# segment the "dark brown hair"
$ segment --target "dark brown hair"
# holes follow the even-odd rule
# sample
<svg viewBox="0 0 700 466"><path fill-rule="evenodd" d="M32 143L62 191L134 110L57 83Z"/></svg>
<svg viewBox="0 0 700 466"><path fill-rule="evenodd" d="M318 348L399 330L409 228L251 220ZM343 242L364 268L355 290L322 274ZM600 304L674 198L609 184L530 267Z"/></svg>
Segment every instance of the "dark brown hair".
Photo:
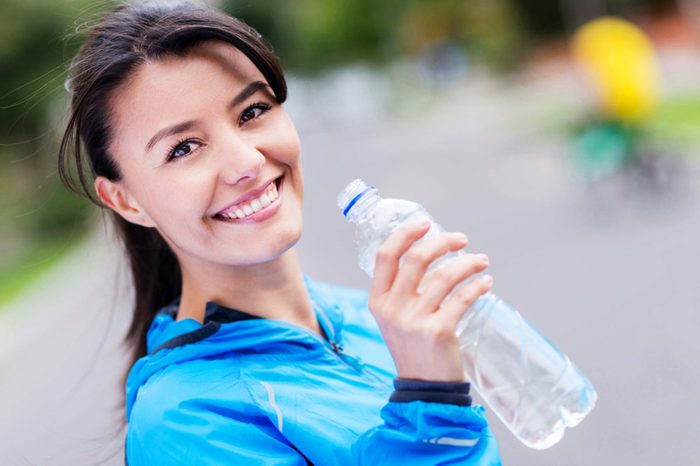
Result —
<svg viewBox="0 0 700 466"><path fill-rule="evenodd" d="M172 4L134 2L119 6L92 27L71 66L68 87L72 95L70 116L60 146L58 157L58 172L63 183L71 190L86 197L101 208L106 208L93 191L92 182L97 175L116 181L122 179L119 167L109 149L113 131L109 108L109 100L116 88L125 82L141 64L171 56L184 56L191 47L203 41L218 40L231 44L245 54L261 72L271 87L279 104L286 100L287 88L280 64L272 49L255 30L238 20L218 11L189 3ZM126 339L133 351L133 362L146 353L146 333L157 310L181 294L181 271L176 257L156 229L133 224L107 208L128 256L135 289L134 314Z"/></svg>

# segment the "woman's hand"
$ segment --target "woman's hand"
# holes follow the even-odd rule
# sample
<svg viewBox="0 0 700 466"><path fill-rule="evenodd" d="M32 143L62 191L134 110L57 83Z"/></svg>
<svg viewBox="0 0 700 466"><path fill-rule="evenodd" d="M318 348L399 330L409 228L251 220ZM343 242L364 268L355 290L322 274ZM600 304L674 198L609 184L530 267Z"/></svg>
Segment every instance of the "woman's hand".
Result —
<svg viewBox="0 0 700 466"><path fill-rule="evenodd" d="M466 236L460 233L443 233L412 247L415 242L426 234L431 222L426 223L402 226L385 240L378 250L369 299L369 307L377 321L396 366L399 378L438 381L463 381L465 377L456 331L456 325L476 299L490 289L493 281L491 277L485 276L471 281L459 289L441 306L442 302L459 283L488 267L488 257L482 254L466 254L458 257L438 269L425 273L432 262L446 253L464 248L468 242ZM399 260L405 253L404 261L399 269Z"/></svg>

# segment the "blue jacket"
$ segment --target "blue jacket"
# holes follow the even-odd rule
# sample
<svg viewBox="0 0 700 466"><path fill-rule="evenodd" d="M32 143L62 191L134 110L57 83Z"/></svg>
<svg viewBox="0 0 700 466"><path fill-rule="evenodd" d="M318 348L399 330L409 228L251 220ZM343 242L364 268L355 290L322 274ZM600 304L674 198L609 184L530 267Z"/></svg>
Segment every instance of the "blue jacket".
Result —
<svg viewBox="0 0 700 466"><path fill-rule="evenodd" d="M188 319L176 322L177 300L157 314L147 334L148 354L135 362L126 383L128 428L126 450L128 465L308 465L429 465L433 464L500 465L497 446L480 406L471 406L462 384L414 384L396 379L395 367L375 321L367 308L367 295L364 291L315 282L305 276L305 283L326 339L291 323L256 317L208 302L204 324Z"/></svg>

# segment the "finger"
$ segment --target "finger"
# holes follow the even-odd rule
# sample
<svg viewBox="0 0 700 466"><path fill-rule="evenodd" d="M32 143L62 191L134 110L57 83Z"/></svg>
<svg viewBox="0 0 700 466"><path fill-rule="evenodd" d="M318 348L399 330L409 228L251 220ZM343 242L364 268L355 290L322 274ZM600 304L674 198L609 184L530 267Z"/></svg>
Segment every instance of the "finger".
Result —
<svg viewBox="0 0 700 466"><path fill-rule="evenodd" d="M392 291L400 295L405 294L415 294L419 285L431 263L448 252L458 250L464 248L468 242L467 237L461 233L442 233L434 238L426 239L423 243L410 248L405 254L403 263L397 275L393 286Z"/></svg>
<svg viewBox="0 0 700 466"><path fill-rule="evenodd" d="M493 285L493 278L489 275L485 275L467 283L464 287L460 288L437 313L441 319L446 319L449 325L455 327L478 298L489 291Z"/></svg>
<svg viewBox="0 0 700 466"><path fill-rule="evenodd" d="M430 223L428 219L414 224L404 225L399 228L388 237L377 250L373 275L373 279L371 283L370 294L374 296L386 293L391 288L399 267L399 259L409 248L415 241L425 235L429 231Z"/></svg>
<svg viewBox="0 0 700 466"><path fill-rule="evenodd" d="M484 254L465 254L452 260L447 264L435 270L428 272L421 283L421 300L423 305L430 310L436 310L447 296L454 290L455 286L467 279L474 274L482 271L487 267L489 262L488 257Z"/></svg>

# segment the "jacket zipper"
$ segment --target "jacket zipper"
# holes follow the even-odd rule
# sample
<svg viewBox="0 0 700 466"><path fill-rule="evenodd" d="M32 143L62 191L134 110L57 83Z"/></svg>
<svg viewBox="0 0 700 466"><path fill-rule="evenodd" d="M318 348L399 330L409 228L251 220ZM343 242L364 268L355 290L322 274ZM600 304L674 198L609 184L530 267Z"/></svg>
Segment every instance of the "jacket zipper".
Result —
<svg viewBox="0 0 700 466"><path fill-rule="evenodd" d="M370 372L366 369L363 370L359 365L359 363L356 365L349 362L346 358L356 360L350 356L346 354L345 355L343 346L336 342L335 330L322 308L312 301L312 305L317 312L322 318L326 327L330 333L327 343L329 344L333 354L341 361L352 368L361 375L378 383L381 387L385 387L385 382ZM320 340L324 342L324 347L328 348L325 344L327 340L319 338ZM318 336L310 332L316 339ZM345 358L343 358L344 353Z"/></svg>
<svg viewBox="0 0 700 466"><path fill-rule="evenodd" d="M324 333L328 333L325 330L326 327L330 333L328 342L333 350L337 354L343 354L343 346L336 342L336 337L334 328L332 324L328 318L325 313L316 303L312 301L312 305L313 307L321 317L325 324Z"/></svg>

